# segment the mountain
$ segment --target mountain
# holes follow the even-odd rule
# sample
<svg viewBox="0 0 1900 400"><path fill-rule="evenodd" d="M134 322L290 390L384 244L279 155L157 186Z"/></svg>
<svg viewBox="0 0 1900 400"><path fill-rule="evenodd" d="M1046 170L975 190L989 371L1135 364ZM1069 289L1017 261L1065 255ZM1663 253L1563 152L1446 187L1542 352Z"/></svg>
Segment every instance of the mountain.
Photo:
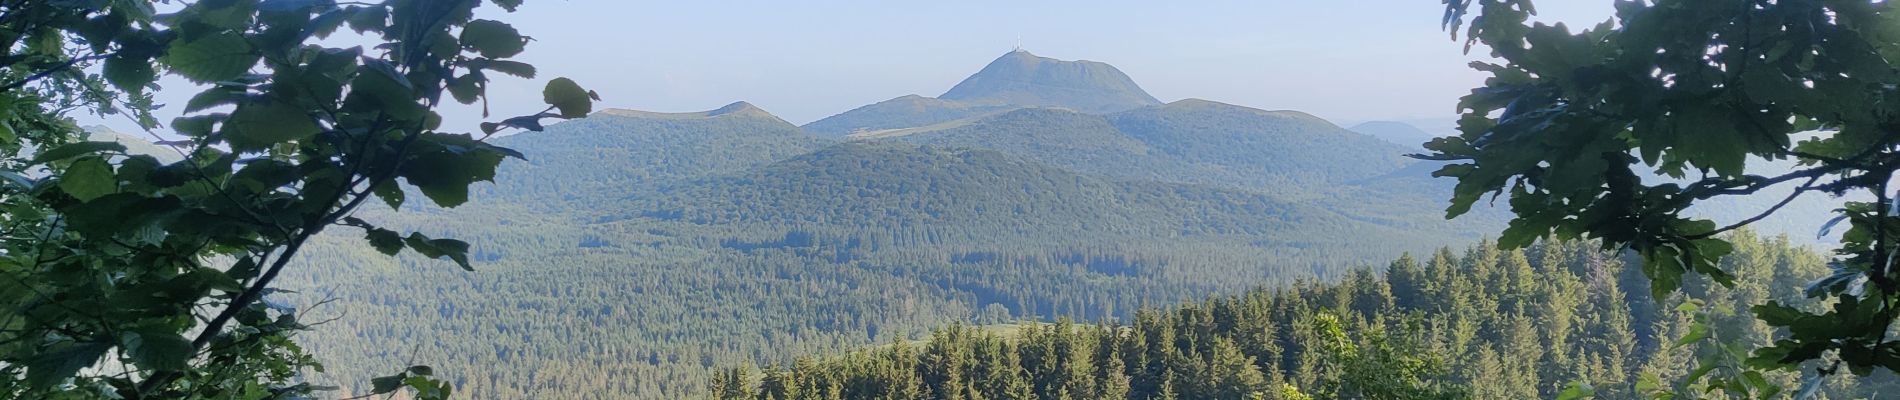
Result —
<svg viewBox="0 0 1900 400"><path fill-rule="evenodd" d="M1001 104L976 104L911 95L907 95L858 108L802 126L814 134L829 136L843 136L848 134L922 126L1015 108L1016 106Z"/></svg>
<svg viewBox="0 0 1900 400"><path fill-rule="evenodd" d="M805 125L805 129L819 135L831 136L924 126L1017 108L1034 107L1064 108L1084 113L1103 114L1162 104L1143 90L1130 78L1111 65L1091 61L1065 61L1037 56L1025 51L1017 50L1003 55L936 98L908 95L854 109Z"/></svg>
<svg viewBox="0 0 1900 400"><path fill-rule="evenodd" d="M603 202L647 193L667 183L718 174L733 173L821 148L830 142L809 134L762 109L745 102L738 102L705 112L665 113L617 109L602 110L586 118L552 125L542 132L529 132L494 139L496 144L523 152L528 160L504 163L494 185L482 185L483 196L498 196L493 202L529 202L563 210L575 205L546 203L546 196L557 194L570 201Z"/></svg>
<svg viewBox="0 0 1900 400"><path fill-rule="evenodd" d="M1402 157L1407 149L1340 128L1311 115L1290 111L1268 111L1209 101L1192 99L1105 115L1050 108L1026 108L917 127L856 133L848 137L853 140L899 141L925 145L989 149L1077 171L1120 179L1200 184L1288 195L1312 189L1290 190L1279 185L1346 182L1386 175L1418 161ZM1409 177L1429 178L1429 170Z"/></svg>
<svg viewBox="0 0 1900 400"><path fill-rule="evenodd" d="M1768 300L1804 310L1825 309L1824 300L1802 296L1799 288L1830 273L1823 253L1744 233L1733 236L1736 252L1722 266L1744 277L1731 286L1700 282L1685 287L1683 296L1649 299L1639 259L1623 258L1587 242L1540 243L1521 251L1501 251L1483 242L1456 252L1448 248L1429 257L1397 259L1381 268L1359 268L1338 281L1259 289L1180 304L1143 307L1133 320L1085 323L1067 321L943 326L918 339L806 357L760 370L740 365L716 374L709 381L713 399L1009 398L1164 399L1325 398L1362 399L1454 398L1505 399L1565 398L1577 382L1588 382L1589 399L1646 399L1658 382L1672 382L1707 371L1682 366L1696 355L1783 340L1787 332L1758 322L1748 306ZM1900 390L1900 380L1890 373L1820 376L1794 369L1750 372L1750 379L1792 389L1812 377L1814 398L1870 398ZM1681 340L1690 331L1725 340ZM1683 316L1679 306L1702 310L1694 319Z"/></svg>
<svg viewBox="0 0 1900 400"><path fill-rule="evenodd" d="M1111 65L1090 61L1065 61L1037 56L1022 50L1015 50L1000 57L938 97L942 99L982 104L1007 104L1025 106L1060 107L1091 113L1107 113L1160 104L1160 102L1144 91L1129 77Z"/></svg>
<svg viewBox="0 0 1900 400"><path fill-rule="evenodd" d="M890 130L854 135L850 139L865 141L894 141L931 146L988 149L1076 171L1119 179L1150 180L1180 182L1205 182L1209 180L1193 179L1201 171L1170 158L1150 146L1120 131L1103 116L1053 108L1024 108L1005 112L915 128Z"/></svg>
<svg viewBox="0 0 1900 400"><path fill-rule="evenodd" d="M1421 148L1423 144L1438 136L1410 124L1396 121L1370 121L1351 126L1349 130L1379 138L1403 146Z"/></svg>
<svg viewBox="0 0 1900 400"><path fill-rule="evenodd" d="M640 215L707 226L778 227L808 231L821 240L831 231L843 238L869 227L889 231L929 233L932 244L953 243L968 246L998 246L1043 243L1050 245L1080 244L1163 238L1242 238L1304 248L1333 247L1349 236L1331 237L1330 233L1355 232L1360 238L1391 234L1384 243L1435 243L1428 236L1388 229L1311 205L1293 203L1266 194L1206 186L1140 181L1113 181L994 151L855 141L778 162L747 173L683 186L649 202L640 202Z"/></svg>
<svg viewBox="0 0 1900 400"><path fill-rule="evenodd" d="M288 291L273 298L339 324L301 337L299 342L325 362L328 372L312 382L342 385L341 397L365 394L369 379L410 360L431 365L469 398L686 398L701 395L713 366L774 361L915 337L942 323L1071 317L1088 321L1125 320L1142 306L1176 304L1254 288L1340 278L1356 265L1473 240L1502 226L1496 218L1440 219L1449 184L1425 177L1401 147L1295 111L1268 111L1195 99L1160 104L1106 64L1057 61L1011 52L940 98L907 96L851 110L800 128L744 101L704 112L670 113L612 109L531 132L492 139L528 158L509 161L460 208L442 209L411 203L399 214L371 207L357 216L388 228L468 241L476 273L408 255L391 260L362 245L361 232L338 228L316 240L282 279Z"/></svg>
<svg viewBox="0 0 1900 400"><path fill-rule="evenodd" d="M1402 156L1406 149L1380 140L1343 129L1315 116L1295 111L1268 111L1190 98L1157 107L1149 107L1108 115L1110 122L1123 132L1168 154L1230 174L1261 177L1268 183L1333 182L1376 176L1415 162Z"/></svg>
<svg viewBox="0 0 1900 400"><path fill-rule="evenodd" d="M150 140L117 131L102 125L81 127L87 134L86 141L105 142L114 142L126 147L126 154L151 156L158 161L165 164L176 162L183 158L179 151L156 144ZM27 153L32 150L23 150Z"/></svg>

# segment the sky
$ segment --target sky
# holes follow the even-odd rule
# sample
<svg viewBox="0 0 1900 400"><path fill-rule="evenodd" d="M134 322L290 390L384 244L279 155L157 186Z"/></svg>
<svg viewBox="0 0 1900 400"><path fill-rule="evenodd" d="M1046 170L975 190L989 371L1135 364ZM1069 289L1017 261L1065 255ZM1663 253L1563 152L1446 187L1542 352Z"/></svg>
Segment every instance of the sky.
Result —
<svg viewBox="0 0 1900 400"><path fill-rule="evenodd" d="M497 118L539 111L541 83L554 77L570 77L604 97L596 106L666 112L705 111L736 101L748 101L798 125L868 104L908 94L936 96L1017 46L1043 57L1091 60L1115 65L1161 101L1199 98L1264 109L1305 111L1344 125L1370 120L1449 120L1457 98L1482 82L1483 76L1465 65L1485 57L1481 48L1469 56L1439 25L1443 7L1437 0L1269 0L1181 2L1124 1L718 1L533 0L512 15L490 6L478 15L508 22L535 39L518 59L535 64L542 74L533 81L504 77L491 85L491 106ZM1610 0L1550 0L1539 2L1540 19L1588 27L1611 16ZM473 131L482 119L478 108L452 107L444 111L448 129ZM180 105L195 91L171 78L159 102ZM130 122L83 117L81 122L104 123L122 131L132 131ZM167 122L175 111L159 111Z"/></svg>

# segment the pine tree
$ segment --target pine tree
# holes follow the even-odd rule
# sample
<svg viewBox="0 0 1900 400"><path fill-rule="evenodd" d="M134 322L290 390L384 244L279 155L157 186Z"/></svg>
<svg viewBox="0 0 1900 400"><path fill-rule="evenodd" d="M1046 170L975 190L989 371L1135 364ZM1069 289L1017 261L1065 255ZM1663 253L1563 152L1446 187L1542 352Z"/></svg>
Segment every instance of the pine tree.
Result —
<svg viewBox="0 0 1900 400"><path fill-rule="evenodd" d="M1163 375L1159 388L1156 395L1149 398L1155 400L1173 400L1181 398L1176 388L1175 382L1176 380L1175 374L1170 370Z"/></svg>
<svg viewBox="0 0 1900 400"><path fill-rule="evenodd" d="M713 398L723 400L749 400L755 397L753 390L754 386L749 375L749 369L744 367L738 367L721 370L715 373L710 386Z"/></svg>
<svg viewBox="0 0 1900 400"><path fill-rule="evenodd" d="M759 399L784 400L801 399L800 388L789 371L775 367L767 367L762 374L762 379L757 395Z"/></svg>
<svg viewBox="0 0 1900 400"><path fill-rule="evenodd" d="M1390 288L1395 306L1400 310L1413 310L1426 306L1428 301L1427 296L1432 290L1429 285L1430 281L1421 265L1408 252L1389 265L1385 274L1386 284Z"/></svg>
<svg viewBox="0 0 1900 400"><path fill-rule="evenodd" d="M1111 351L1106 353L1106 357L1102 367L1097 371L1100 375L1098 386L1100 388L1099 399L1129 399L1131 393L1130 378L1125 372L1127 367L1120 357L1119 352Z"/></svg>

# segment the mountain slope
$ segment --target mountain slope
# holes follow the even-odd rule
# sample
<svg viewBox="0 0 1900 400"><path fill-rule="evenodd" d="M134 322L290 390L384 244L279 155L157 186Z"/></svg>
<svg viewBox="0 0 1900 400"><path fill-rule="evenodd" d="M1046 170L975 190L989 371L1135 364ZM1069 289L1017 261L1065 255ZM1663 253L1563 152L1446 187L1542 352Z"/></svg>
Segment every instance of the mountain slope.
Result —
<svg viewBox="0 0 1900 400"><path fill-rule="evenodd" d="M1144 91L1129 77L1113 66L1093 61L1065 61L1036 56L1026 51L1016 50L994 60L977 73L965 79L938 98L984 104L1006 104L1026 106L1062 107L1090 113L1107 113L1160 104L1160 102Z"/></svg>
<svg viewBox="0 0 1900 400"><path fill-rule="evenodd" d="M113 142L125 146L127 154L151 156L160 162L167 164L176 162L182 159L181 153L177 150L156 144L150 140L134 135L116 131L108 127L95 125L82 128L87 134L86 141L105 142Z"/></svg>
<svg viewBox="0 0 1900 400"><path fill-rule="evenodd" d="M495 196L494 203L520 202L543 203L549 196L573 200L605 201L648 192L664 184L715 174L731 173L812 151L830 142L811 135L749 103L739 102L709 112L663 113L614 109L602 110L587 118L550 125L545 132L530 132L495 139L496 144L523 152L528 160L504 163L494 185L482 185L483 197ZM570 208L574 205L548 205L553 208Z"/></svg>
<svg viewBox="0 0 1900 400"><path fill-rule="evenodd" d="M1178 182L1211 183L1190 178L1200 172L1155 150L1150 146L1123 133L1101 116L1060 109L1042 108L1026 108L965 120L958 123L902 130L880 135L859 135L853 139L898 141L922 145L993 150L1080 172L1124 180L1152 180Z"/></svg>
<svg viewBox="0 0 1900 400"><path fill-rule="evenodd" d="M1033 107L1065 108L1085 113L1108 113L1161 104L1121 71L1107 64L1090 61L1065 61L1036 56L1025 51L1018 50L1002 55L937 98L908 95L854 109L807 124L803 128L818 135L837 136L863 132L920 127L1018 108Z"/></svg>
<svg viewBox="0 0 1900 400"><path fill-rule="evenodd" d="M1444 244L1430 231L1407 231L1343 215L1321 206L1300 204L1262 193L1198 185L1144 181L1113 181L994 151L855 141L778 162L743 174L682 185L657 198L634 202L638 215L708 226L768 226L806 230L824 238L825 233L876 230L929 233L933 238L926 244L954 244L962 246L1048 245L1079 244L1167 238L1240 238L1266 247L1333 248L1382 236L1379 246L1392 254Z"/></svg>
<svg viewBox="0 0 1900 400"><path fill-rule="evenodd" d="M1040 83L1017 85L993 77L1025 76L1007 65L974 76L945 100L908 96L855 110L802 129L744 102L692 114L613 110L494 141L525 153L529 161L510 161L463 206L449 210L407 204L402 214L370 209L358 216L393 230L467 240L478 272L468 273L411 255L391 260L362 245L361 232L338 229L312 243L304 263L284 274L288 292L277 298L328 317L346 313L345 328L320 330L300 340L329 364L329 374L312 380L345 386L341 397L364 393L369 378L411 359L430 364L471 398L690 398L702 393L709 366L768 361L907 338L945 322L1069 316L1090 321L1127 317L1139 306L1177 303L1254 287L1337 277L1352 265L1477 238L1485 221L1444 224L1433 200L1449 196L1411 191L1414 177L1390 175L1411 161L1396 157L1404 149L1294 112L1272 112L1202 101L1159 105L1111 68L1059 62ZM1105 100L1133 110L1091 114L1087 102ZM1082 96L1058 83L1081 79L1098 95ZM817 137L867 129L839 140Z"/></svg>
<svg viewBox="0 0 1900 400"><path fill-rule="evenodd" d="M1230 176L1258 178L1262 184L1279 184L1299 182L1336 182L1377 176L1402 167L1413 162L1401 156L1409 150L1399 146L1340 128L1314 116L1294 111L1268 111L1197 99L1190 99L1108 115L1108 120L1121 131L1165 153L1186 161L1202 165Z"/></svg>
<svg viewBox="0 0 1900 400"><path fill-rule="evenodd" d="M1352 131L1382 139L1395 144L1412 148L1422 148L1422 144L1438 136L1406 123L1394 121L1370 121L1354 125L1348 129Z"/></svg>
<svg viewBox="0 0 1900 400"><path fill-rule="evenodd" d="M803 128L815 134L827 136L841 136L854 133L922 126L1015 108L1015 106L996 104L978 104L908 95L854 109L807 124Z"/></svg>

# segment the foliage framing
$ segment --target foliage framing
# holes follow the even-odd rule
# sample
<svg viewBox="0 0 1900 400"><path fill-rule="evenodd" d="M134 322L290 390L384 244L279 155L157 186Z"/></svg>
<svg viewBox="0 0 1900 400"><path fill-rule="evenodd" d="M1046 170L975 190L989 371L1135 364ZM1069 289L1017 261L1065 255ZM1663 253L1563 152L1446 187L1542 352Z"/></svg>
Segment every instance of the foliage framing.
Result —
<svg viewBox="0 0 1900 400"><path fill-rule="evenodd" d="M1454 35L1464 26L1466 45L1484 44L1502 63L1475 62L1471 66L1492 76L1459 103L1461 135L1432 140L1423 159L1454 161L1435 174L1459 179L1449 216L1462 214L1483 197L1505 194L1516 217L1500 238L1501 247L1522 247L1542 237L1598 239L1606 248L1631 250L1641 255L1654 293L1660 297L1676 290L1690 271L1727 285L1734 279L1716 264L1732 247L1718 235L1763 218L1800 195L1870 193L1875 202L1849 202L1829 225L1849 223L1832 264L1833 274L1807 287L1807 296L1832 300L1832 307L1819 314L1772 302L1751 309L1766 324L1787 329L1788 336L1745 357L1749 367L1790 370L1818 360L1816 377L1834 374L1841 365L1862 376L1877 368L1900 371L1900 344L1888 339L1900 296L1900 272L1894 267L1900 241L1900 208L1888 186L1900 159L1900 53L1900 4L1862 0L1617 1L1615 19L1574 34L1561 25L1529 24L1534 8L1529 0L1448 0L1444 22ZM1792 194L1758 216L1725 226L1680 215L1696 202L1723 196L1746 196L1772 186L1792 187ZM1699 384L1702 391L1768 396L1779 390L1744 373L1729 378L1714 376ZM1747 175L1743 167L1750 158L1797 160L1802 168L1777 176ZM1647 168L1678 179L1696 178L1685 184L1644 182L1636 168ZM1693 383L1709 373L1706 366L1685 380Z"/></svg>
<svg viewBox="0 0 1900 400"><path fill-rule="evenodd" d="M440 132L441 117L432 110L445 95L463 104L485 101L490 73L533 78L535 67L510 59L530 41L504 22L474 18L475 9L487 3L512 12L521 0L390 0L366 3L325 0L199 0L162 15L150 0L0 1L0 40L7 48L0 80L0 195L0 308L0 398L282 398L323 389L297 381L305 368L322 369L289 338L308 326L297 320L298 311L264 302L274 280L311 237L336 224L362 229L371 246L392 256L406 249L469 269L466 242L404 234L349 216L372 196L397 209L405 202L405 183L440 207L464 204L471 183L491 179L499 162L522 154L484 142L494 133L511 129L540 130L543 119L585 117L598 96L561 77L548 82L543 112L483 124L481 136ZM205 86L169 125L186 139L164 143L178 148L183 160L169 164L109 142L86 142L65 114L76 111L129 115L147 130L157 127L150 95L160 74L175 75ZM418 398L446 398L450 388L419 366L371 382L377 394L410 388ZM316 41L346 28L376 43L370 48L328 48Z"/></svg>

